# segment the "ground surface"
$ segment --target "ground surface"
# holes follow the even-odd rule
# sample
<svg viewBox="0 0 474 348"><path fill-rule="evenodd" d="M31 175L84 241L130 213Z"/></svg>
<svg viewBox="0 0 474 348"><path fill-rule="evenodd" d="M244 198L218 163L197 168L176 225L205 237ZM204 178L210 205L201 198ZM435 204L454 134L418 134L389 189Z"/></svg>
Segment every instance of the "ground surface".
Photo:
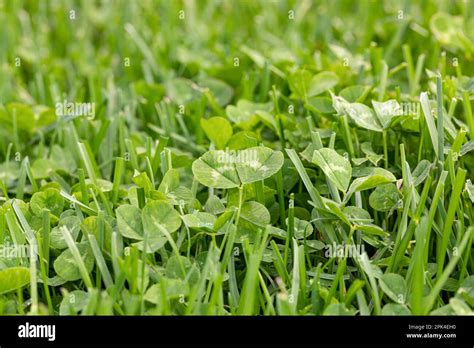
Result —
<svg viewBox="0 0 474 348"><path fill-rule="evenodd" d="M247 314L286 315L473 314L474 301L473 208L474 196L474 124L472 100L474 96L474 5L468 1L160 1L0 1L0 314L185 314L234 315Z"/></svg>

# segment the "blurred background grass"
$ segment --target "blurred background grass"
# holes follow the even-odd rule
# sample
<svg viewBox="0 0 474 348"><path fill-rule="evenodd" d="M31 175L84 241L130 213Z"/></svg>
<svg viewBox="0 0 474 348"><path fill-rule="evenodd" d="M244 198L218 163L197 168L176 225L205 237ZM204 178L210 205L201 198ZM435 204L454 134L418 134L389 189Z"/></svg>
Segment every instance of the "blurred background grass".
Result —
<svg viewBox="0 0 474 348"><path fill-rule="evenodd" d="M175 76L193 77L203 73L221 78L234 85L251 72L260 55L268 59L282 71L293 65L314 65L320 59L327 69L345 71L348 76L357 75L360 69L369 72L362 77L370 80L377 71L377 62L370 64L369 50L382 47L380 54L392 68L403 61L401 44L409 44L414 57L423 53L427 55L425 68L432 69L436 68L441 51L447 51L448 60L456 57L466 73L473 71L474 5L471 1L290 1L203 1L24 1L1 0L0 5L0 63L1 69L0 102L20 101L50 105L63 93L78 99L81 94L87 98L91 85L106 86L106 81L112 78L115 84L124 88L137 79L164 81ZM438 26L445 35L435 32L431 20L436 13L452 14ZM233 69L233 57L239 57L242 69ZM242 51L242 44L257 51L253 57L246 51ZM21 58L21 70L15 67L16 58ZM126 58L130 58L130 67L123 66ZM344 66L343 57L349 58L349 66Z"/></svg>
<svg viewBox="0 0 474 348"><path fill-rule="evenodd" d="M463 91L474 95L474 5L470 0L446 1L423 0L419 1L297 1L289 0L273 1L169 0L157 1L60 1L0 0L0 161L7 159L10 150L34 157L42 157L42 146L31 145L48 143L48 139L68 137L56 123L55 104L64 101L96 103L95 122L74 121L79 137L99 144L102 135L107 134L107 141L100 146L99 160L104 162L109 174L114 154L122 155L115 146L121 122L112 121L122 114L127 131L144 131L154 138L158 134L146 125L157 125L162 135L176 134L183 137L180 145L200 144L203 138L199 122L203 110L213 115L223 114L225 105L244 99L256 102L271 102L269 88L274 85L286 103L290 103L288 78L297 69L304 69L314 73L325 70L336 72L340 79L336 93L349 86L357 85L372 88L382 84L385 61L388 65L387 96L402 101L417 101L420 92L424 90L437 91L432 77L439 70L445 78L444 91L447 103L454 97L459 100L455 114L463 114ZM181 131L173 114L181 104L186 104L187 131ZM203 102L203 95L197 86L211 88L220 105ZM406 65L420 66L420 77L418 86L410 86L410 72ZM305 110L301 104L294 115L304 123ZM140 134L136 144L144 144L147 140ZM16 126L11 120L16 112ZM56 133L49 137L51 129L56 129Z"/></svg>

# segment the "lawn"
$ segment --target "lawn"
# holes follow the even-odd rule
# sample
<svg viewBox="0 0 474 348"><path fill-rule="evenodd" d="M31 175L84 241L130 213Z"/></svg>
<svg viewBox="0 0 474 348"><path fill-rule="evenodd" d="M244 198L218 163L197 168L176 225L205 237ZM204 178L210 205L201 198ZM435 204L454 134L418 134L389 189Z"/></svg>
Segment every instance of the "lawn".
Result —
<svg viewBox="0 0 474 348"><path fill-rule="evenodd" d="M470 1L324 1L260 0L54 1L0 0L0 307L2 315L474 315L474 3Z"/></svg>

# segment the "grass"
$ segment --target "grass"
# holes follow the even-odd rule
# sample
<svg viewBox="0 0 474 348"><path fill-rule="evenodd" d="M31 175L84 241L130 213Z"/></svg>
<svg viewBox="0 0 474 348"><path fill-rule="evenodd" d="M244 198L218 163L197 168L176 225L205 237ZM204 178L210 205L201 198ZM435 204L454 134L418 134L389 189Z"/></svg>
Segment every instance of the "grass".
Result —
<svg viewBox="0 0 474 348"><path fill-rule="evenodd" d="M217 1L96 2L84 1L41 2L0 0L0 72L0 315L462 315L474 313L474 185L474 121L471 104L474 97L474 10L468 1L383 2Z"/></svg>

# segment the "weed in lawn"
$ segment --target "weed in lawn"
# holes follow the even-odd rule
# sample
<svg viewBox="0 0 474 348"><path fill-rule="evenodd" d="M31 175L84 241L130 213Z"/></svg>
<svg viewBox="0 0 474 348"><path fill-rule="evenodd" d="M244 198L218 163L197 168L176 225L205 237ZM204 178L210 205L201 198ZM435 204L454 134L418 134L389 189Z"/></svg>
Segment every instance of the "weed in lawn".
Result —
<svg viewBox="0 0 474 348"><path fill-rule="evenodd" d="M0 0L0 143L0 314L105 315L379 315L473 314L474 303L474 154L474 121L471 103L474 97L474 7L465 1L384 2L204 1L105 2L69 1L40 3Z"/></svg>

